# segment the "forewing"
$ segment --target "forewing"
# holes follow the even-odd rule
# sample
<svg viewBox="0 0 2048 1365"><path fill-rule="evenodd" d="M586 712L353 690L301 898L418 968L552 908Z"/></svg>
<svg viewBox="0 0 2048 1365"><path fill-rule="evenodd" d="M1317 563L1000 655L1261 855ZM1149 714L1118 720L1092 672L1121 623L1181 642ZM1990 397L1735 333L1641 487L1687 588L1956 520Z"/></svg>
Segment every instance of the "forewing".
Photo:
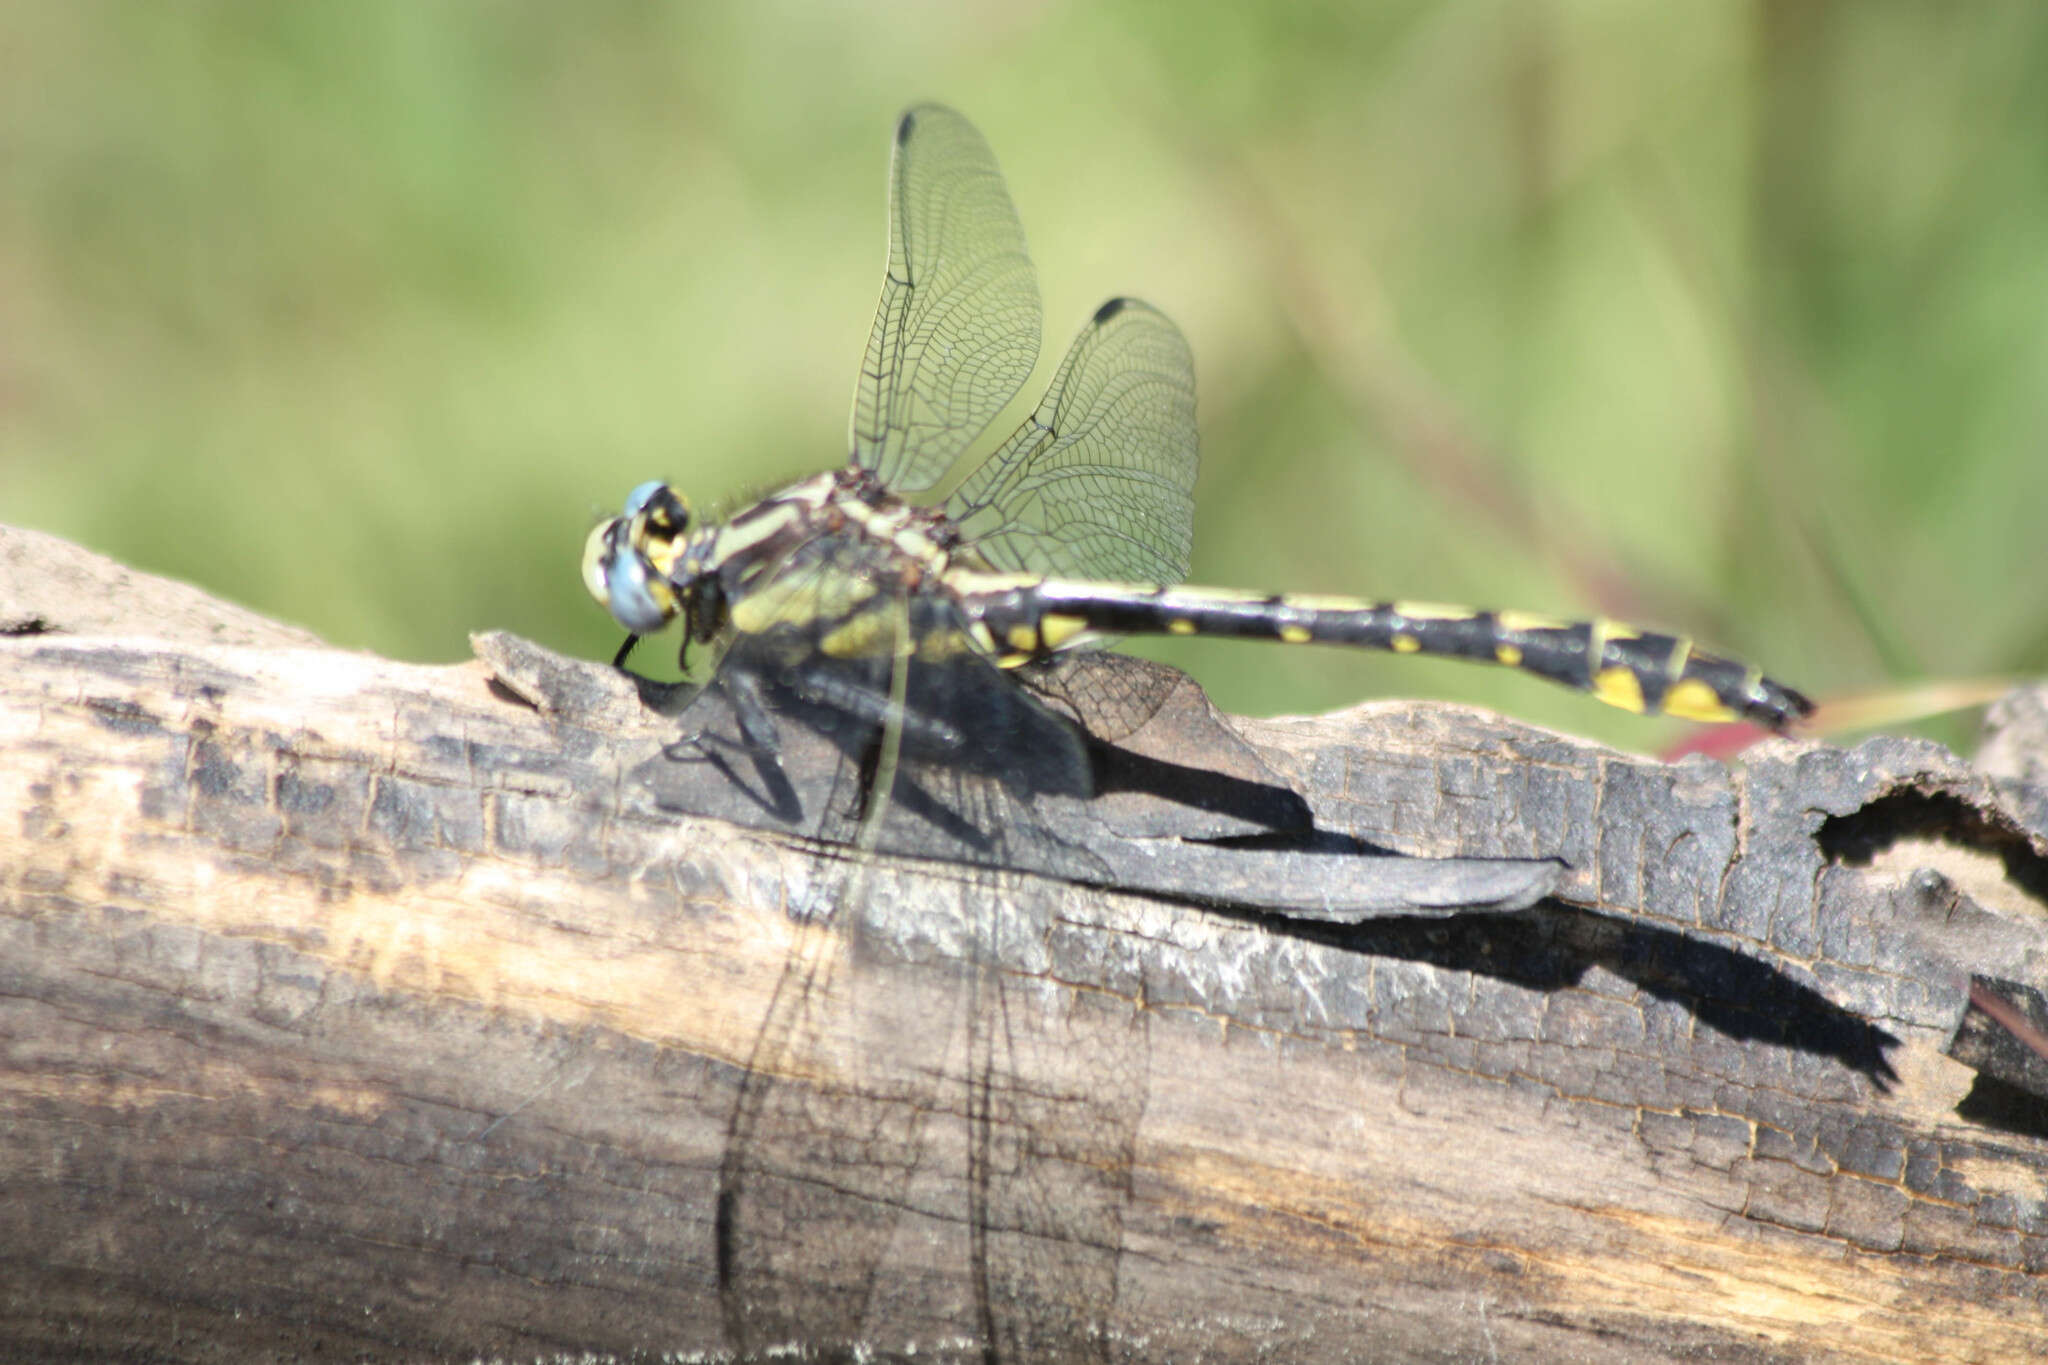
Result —
<svg viewBox="0 0 2048 1365"><path fill-rule="evenodd" d="M1117 1237L1137 1109L1123 1052L1084 1071L1119 1082L1106 1100L1071 1075L1079 1060L1056 1048L1063 1071L1009 1048L1007 995L986 966L1052 935L1050 911L1037 907L1025 925L993 877L960 882L953 915L928 924L871 854L904 847L973 868L1009 866L1039 797L1085 795L1088 759L1078 730L973 651L912 657L914 644L958 636L967 625L943 595L852 591L834 579L876 582L857 540L825 538L777 565L778 609L733 639L714 688L745 692L770 713L755 730L791 760L811 734L840 752L834 797L797 817L803 830L852 848L820 858L793 901L804 905L790 956L744 1074L721 1166L716 1225L720 1288L729 1334L746 1359L797 1343L822 1359L929 1335L930 1305L884 1269L899 1215L913 1217L916 1237L959 1236L977 1302L971 1325L994 1340L1046 1346L1006 1358L1090 1359L1114 1301ZM944 1005L905 1027L890 972L925 973L915 998ZM964 1111L978 1126L934 1141L929 1117ZM961 1025L962 957L969 959L973 1023ZM969 1211L1000 1226L962 1219L957 1196L969 1181ZM992 1153L1006 1188L990 1192Z"/></svg>
<svg viewBox="0 0 2048 1365"><path fill-rule="evenodd" d="M1137 1133L1148 1097L1149 1037L1143 994L1071 989L987 971L977 976L976 1007L970 1011L971 1112L975 1117L970 1224L977 1234L976 1260L985 1272L986 1358L1000 1360L1108 1361ZM1060 901L1045 883L1017 887L1009 931L1060 923Z"/></svg>
<svg viewBox="0 0 2048 1365"><path fill-rule="evenodd" d="M746 1068L721 1163L715 1230L719 1287L729 1337L748 1360L797 1345L820 1358L850 1358L860 1343L891 1330L872 1313L880 1268L910 1184L924 1160L924 1120L934 1109L923 1079L944 1066L947 1029L903 1040L849 967L849 942L873 889L872 836L887 813L887 798L859 793L855 759L839 765L841 795L852 800L799 817L819 830L843 826L855 848L852 859L820 857L791 898L800 911L790 954ZM827 553L807 563L783 565L776 581L797 583L785 617L734 639L717 685L744 691L768 713L756 718L757 740L775 744L779 767L785 724L829 718L832 742L858 754L901 707L908 657L893 643L876 654L838 661L837 685L816 696L803 680L834 623L804 616L803 606L833 598L832 578L855 567ZM907 619L903 599L854 605L878 613L901 639ZM934 1038L937 1051L918 1052L918 1045ZM898 716L887 746L903 731Z"/></svg>
<svg viewBox="0 0 2048 1365"><path fill-rule="evenodd" d="M795 1341L834 1359L877 1329L870 1310L885 1252L895 1230L905 1191L922 1161L930 1095L909 1080L919 1066L938 1067L941 1057L914 1055L924 1036L907 1041L859 997L846 938L869 884L863 869L820 860L799 904L805 913L743 1078L720 1167L715 1226L719 1288L728 1334L744 1359L758 1359Z"/></svg>
<svg viewBox="0 0 2048 1365"><path fill-rule="evenodd" d="M1192 541L1193 491L1198 462L1192 357L1186 341L1171 320L1150 305L1133 299L1112 299L1097 311L1073 342L1042 402L1009 439L965 480L946 506L973 548L997 568L1070 577L1164 584L1178 583L1187 575Z"/></svg>
<svg viewBox="0 0 2048 1365"><path fill-rule="evenodd" d="M898 121L890 181L888 258L882 294L858 380L851 422L852 457L897 492L919 492L936 484L963 450L1014 396L1035 365L1040 335L1040 298L1018 218L991 150L973 125L952 109L930 104L913 107Z"/></svg>

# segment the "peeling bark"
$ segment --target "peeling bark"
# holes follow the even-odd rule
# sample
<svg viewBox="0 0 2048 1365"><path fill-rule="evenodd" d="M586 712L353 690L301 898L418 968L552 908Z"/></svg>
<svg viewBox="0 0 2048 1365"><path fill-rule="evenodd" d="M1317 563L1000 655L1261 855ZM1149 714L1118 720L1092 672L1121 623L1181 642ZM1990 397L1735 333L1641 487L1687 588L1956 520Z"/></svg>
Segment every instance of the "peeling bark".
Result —
<svg viewBox="0 0 2048 1365"><path fill-rule="evenodd" d="M962 1106L994 1100L995 1147L1053 1199L1117 1198L1108 1215L1014 1252L1019 1300L1077 1285L1107 1318L1095 1350L1110 1359L2030 1359L2048 1333L2048 1106L2020 1032L1970 1004L1973 977L2025 1015L2048 984L2048 802L2035 695L2009 702L1990 771L1916 740L1761 745L1732 770L1699 758L1669 767L1457 707L1385 702L1303 721L1228 721L1230 762L1256 784L1297 793L1321 829L1415 855L1542 867L1555 893L1529 908L1315 920L1259 909L1243 885L1201 898L1107 886L1068 867L961 870L899 849L860 874L865 909L850 957L816 957L819 991L856 1029L797 1036L777 1083L849 1104L975 1061L927 1026L992 978L1025 986L1003 1040L1019 1086L918 1096L901 1206L870 1210L878 1263L849 1270L812 1251L843 1245L797 1210L789 1271L818 1275L817 1303L854 1302L866 1348L943 1355L973 1333ZM524 653L548 678L473 665L421 668L344 652L137 574L106 616L108 565L51 539L8 531L0 562L0 961L0 1353L10 1358L432 1358L721 1350L735 1311L721 1296L716 1200L740 1094L773 1001L818 939L792 914L837 866L789 834L686 813L647 777L678 730L604 668ZM1137 807L1065 833L1098 870L1156 831ZM1058 1176L1033 1175L1035 1122L1064 1115L1111 1140L1061 1153ZM993 897L1036 916L1015 942L974 934ZM849 1161L874 1160L895 1120L877 1119ZM1008 1304L1021 1322L1058 1305Z"/></svg>

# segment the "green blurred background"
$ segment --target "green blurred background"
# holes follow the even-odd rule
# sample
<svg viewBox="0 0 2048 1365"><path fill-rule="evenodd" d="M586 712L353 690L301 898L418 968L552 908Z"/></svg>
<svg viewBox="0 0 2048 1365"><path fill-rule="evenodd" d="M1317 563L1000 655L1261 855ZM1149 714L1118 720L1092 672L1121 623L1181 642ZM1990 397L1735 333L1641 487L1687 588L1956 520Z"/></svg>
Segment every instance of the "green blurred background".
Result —
<svg viewBox="0 0 2048 1365"><path fill-rule="evenodd" d="M500 626L597 658L618 638L575 573L584 532L638 480L665 475L714 505L843 459L846 409L880 277L888 135L900 106L927 97L961 106L997 149L1031 239L1048 311L1042 378L1089 309L1111 293L1142 294L1181 322L1197 354L1204 450L1194 581L1616 614L1689 630L1827 698L1933 678L2048 670L2048 5L1487 0L1316 6L1213 3L1036 4L36 3L0 7L0 514L313 628L336 643L424 661L464 658L467 631ZM1465 698L1641 749L1676 733L1497 669L1226 643L1177 642L1171 656L1238 711L1319 710L1382 694Z"/></svg>

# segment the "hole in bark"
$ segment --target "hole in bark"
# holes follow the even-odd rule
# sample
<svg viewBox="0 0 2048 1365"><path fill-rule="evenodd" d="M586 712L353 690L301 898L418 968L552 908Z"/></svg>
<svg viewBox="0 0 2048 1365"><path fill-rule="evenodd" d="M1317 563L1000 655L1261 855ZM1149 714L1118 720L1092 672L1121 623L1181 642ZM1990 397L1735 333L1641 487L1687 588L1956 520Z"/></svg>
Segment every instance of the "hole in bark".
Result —
<svg viewBox="0 0 2048 1365"><path fill-rule="evenodd" d="M1906 788L1889 792L1850 814L1826 819L1817 835L1821 851L1829 861L1853 867L1869 867L1894 846L1913 841L1938 841L1988 855L2002 865L2005 879L2036 901L2048 906L2048 858L2036 851L2026 833L2004 816L1984 810L1951 793Z"/></svg>

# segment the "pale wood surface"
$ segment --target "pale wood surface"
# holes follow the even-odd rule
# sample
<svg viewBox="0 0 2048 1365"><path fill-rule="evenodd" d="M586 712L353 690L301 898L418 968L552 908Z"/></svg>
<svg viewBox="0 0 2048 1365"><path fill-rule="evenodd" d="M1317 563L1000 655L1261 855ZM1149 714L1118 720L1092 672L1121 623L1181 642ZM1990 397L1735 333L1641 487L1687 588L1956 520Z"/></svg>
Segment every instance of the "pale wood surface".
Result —
<svg viewBox="0 0 2048 1365"><path fill-rule="evenodd" d="M820 1282L813 1302L876 1351L939 1354L973 1337L959 1113L933 1073L996 1075L1020 1158L1008 1185L1059 1234L1013 1255L1020 1318L1069 1290L1105 1318L1108 1359L2027 1359L2048 1339L2048 1103L1946 1056L1973 975L2048 983L2048 850L2038 731L2006 730L1997 777L1925 743L1767 744L1739 767L1656 764L1458 708L1389 702L1311 720L1234 724L1252 756L1305 795L1320 825L1418 855L1565 860L1559 895L1526 911L1320 924L1035 876L893 859L856 874L867 913L850 960L791 916L849 875L790 837L664 809L641 778L678 731L598 666L561 662L560 691L520 699L478 664L422 668L346 653L132 572L110 608L107 564L49 538L8 531L0 552L0 1133L0 1355L10 1359L411 1359L701 1352L770 1344L721 1297L714 1213L741 1084L791 960L816 966L820 1034L799 1016L770 1095L821 1126L921 1081L916 1132L862 1129L850 1166L914 1137L922 1155L859 1241L795 1212L782 1272L834 1277L833 1246L871 1248L880 1266L856 1289ZM1011 1004L996 1071L957 1055L949 1021L998 982ZM1086 1140L1056 1160L1027 1148L1027 1116L1069 1124ZM840 1215L881 1184L851 1173ZM1016 942L980 931L997 900Z"/></svg>

